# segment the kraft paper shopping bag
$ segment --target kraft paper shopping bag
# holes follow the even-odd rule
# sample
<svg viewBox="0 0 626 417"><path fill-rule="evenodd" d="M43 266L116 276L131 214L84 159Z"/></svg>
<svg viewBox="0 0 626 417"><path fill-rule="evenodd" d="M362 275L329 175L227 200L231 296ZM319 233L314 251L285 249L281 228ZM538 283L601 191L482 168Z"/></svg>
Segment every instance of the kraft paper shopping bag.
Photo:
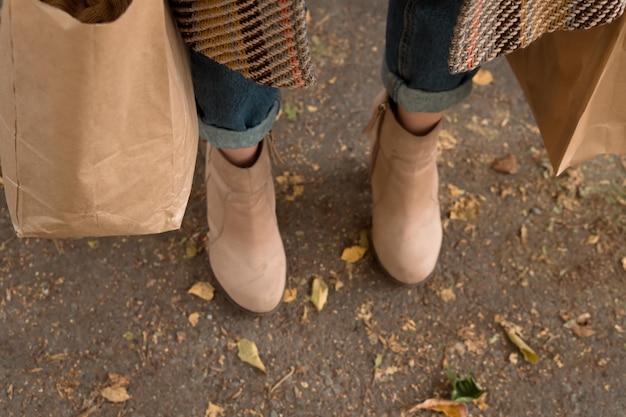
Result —
<svg viewBox="0 0 626 417"><path fill-rule="evenodd" d="M36 0L4 0L0 38L0 153L6 198L13 223L19 237L70 237L143 234L179 229L190 192L197 149L198 127L187 51L175 28L166 2L155 0L133 0L124 13L114 21L106 24L84 24L61 10Z"/></svg>
<svg viewBox="0 0 626 417"><path fill-rule="evenodd" d="M603 154L626 154L626 16L622 16L615 22L587 30L559 31L545 35L530 45L507 56L509 62L523 90L541 133L552 164L557 175L569 167Z"/></svg>

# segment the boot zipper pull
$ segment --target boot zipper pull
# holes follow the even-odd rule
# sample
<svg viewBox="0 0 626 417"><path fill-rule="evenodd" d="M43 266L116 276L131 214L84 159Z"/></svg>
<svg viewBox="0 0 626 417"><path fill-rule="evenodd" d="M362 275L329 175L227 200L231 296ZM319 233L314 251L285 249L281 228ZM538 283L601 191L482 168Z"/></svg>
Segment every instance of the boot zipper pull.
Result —
<svg viewBox="0 0 626 417"><path fill-rule="evenodd" d="M379 123L379 122L389 106L389 102L387 101L381 103L375 108L373 112L370 120L363 130L363 134L367 134L373 130Z"/></svg>

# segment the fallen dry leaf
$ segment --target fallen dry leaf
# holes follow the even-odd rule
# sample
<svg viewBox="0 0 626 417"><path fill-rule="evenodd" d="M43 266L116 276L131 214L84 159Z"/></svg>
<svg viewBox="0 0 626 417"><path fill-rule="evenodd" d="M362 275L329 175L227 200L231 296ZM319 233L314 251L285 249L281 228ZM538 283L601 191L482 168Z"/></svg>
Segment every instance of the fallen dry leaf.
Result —
<svg viewBox="0 0 626 417"><path fill-rule="evenodd" d="M528 231L527 227L523 224L520 229L520 235L521 241L524 246L527 246L528 240Z"/></svg>
<svg viewBox="0 0 626 417"><path fill-rule="evenodd" d="M486 401L486 396L487 398L488 393L484 393L482 396L472 402L482 411L485 411L489 409L490 408Z"/></svg>
<svg viewBox="0 0 626 417"><path fill-rule="evenodd" d="M311 301L316 308L318 312L322 310L324 306L327 301L329 289L327 285L321 277L316 277L313 281L312 286L311 297Z"/></svg>
<svg viewBox="0 0 626 417"><path fill-rule="evenodd" d="M453 289L451 288L445 288L441 290L440 289L439 294L440 298L446 303L456 300L456 296Z"/></svg>
<svg viewBox="0 0 626 417"><path fill-rule="evenodd" d="M464 194L465 194L465 191L458 187L452 184L447 184L447 187L450 193L450 196L455 198Z"/></svg>
<svg viewBox="0 0 626 417"><path fill-rule="evenodd" d="M597 244L599 242L600 238L600 236L598 235L591 235L587 238L586 243L586 244L593 245Z"/></svg>
<svg viewBox="0 0 626 417"><path fill-rule="evenodd" d="M522 338L521 332L521 328L517 325L513 323L504 320L499 323L504 329L508 337L512 343L516 345L521 352L523 356L526 361L532 364L536 364L538 361L538 356L534 350L528 346Z"/></svg>
<svg viewBox="0 0 626 417"><path fill-rule="evenodd" d="M185 259L189 259L193 258L198 255L198 254L200 250L199 246L197 245L195 239L190 239L185 242L185 255L182 257Z"/></svg>
<svg viewBox="0 0 626 417"><path fill-rule="evenodd" d="M577 336L581 338L589 337L597 333L591 326L590 323L591 315L588 313L584 313L573 319L566 321L563 326L571 330ZM562 317L567 317L565 314L561 314Z"/></svg>
<svg viewBox="0 0 626 417"><path fill-rule="evenodd" d="M130 384L130 379L127 377L118 374L112 373L111 372L108 376L112 387L126 386Z"/></svg>
<svg viewBox="0 0 626 417"><path fill-rule="evenodd" d="M204 417L218 417L218 415L224 415L224 409L221 407L209 402L209 404Z"/></svg>
<svg viewBox="0 0 626 417"><path fill-rule="evenodd" d="M349 263L355 263L361 259L362 259L366 252L367 248L357 245L344 249L342 253L341 259Z"/></svg>
<svg viewBox="0 0 626 417"><path fill-rule="evenodd" d="M296 300L297 296L297 289L295 288L287 288L284 293L283 298L283 302L288 303L293 301Z"/></svg>
<svg viewBox="0 0 626 417"><path fill-rule="evenodd" d="M214 294L215 288L208 282L196 282L188 291L188 293L199 297L205 300L209 301L214 298Z"/></svg>
<svg viewBox="0 0 626 417"><path fill-rule="evenodd" d="M518 171L518 167L516 158L514 154L510 153L505 156L498 158L492 163L491 167L494 171L505 174L516 174Z"/></svg>
<svg viewBox="0 0 626 417"><path fill-rule="evenodd" d="M481 205L479 196L473 194L469 194L463 196L454 202L451 207L449 217L452 220L456 220L467 221L476 218L478 214Z"/></svg>
<svg viewBox="0 0 626 417"><path fill-rule="evenodd" d="M625 271L626 271L626 256L622 258L621 261L622 266Z"/></svg>
<svg viewBox="0 0 626 417"><path fill-rule="evenodd" d="M473 82L478 85L484 86L492 83L493 81L493 76L491 72L485 69L480 69L473 78Z"/></svg>
<svg viewBox="0 0 626 417"><path fill-rule="evenodd" d="M107 400L107 401L115 403L119 403L127 401L130 397L125 387L121 386L111 387L104 388L101 392L101 396Z"/></svg>
<svg viewBox="0 0 626 417"><path fill-rule="evenodd" d="M421 409L426 410L436 411L444 413L447 417L467 417L468 413L468 406L464 403L456 402L451 400L435 399L429 399L425 401L408 410L408 413L412 413L417 411Z"/></svg>
<svg viewBox="0 0 626 417"><path fill-rule="evenodd" d="M293 201L299 196L303 195L304 191L304 178L299 175L294 175L287 171L286 171L281 175L276 178L276 182L282 186L283 193L288 195L285 196L285 200L289 201Z"/></svg>
<svg viewBox="0 0 626 417"><path fill-rule="evenodd" d="M439 136L439 141L438 143L442 151L443 150L450 150L454 149L457 145L458 141L449 131L445 130L441 130Z"/></svg>
<svg viewBox="0 0 626 417"><path fill-rule="evenodd" d="M191 313L188 318L189 323L194 327L198 324L200 316L200 313L194 312L196 313Z"/></svg>
<svg viewBox="0 0 626 417"><path fill-rule="evenodd" d="M244 338L239 340L237 344L238 352L238 356L240 360L253 366L259 369L265 373L267 372L265 366L261 360L259 356L258 350L256 344L249 340Z"/></svg>

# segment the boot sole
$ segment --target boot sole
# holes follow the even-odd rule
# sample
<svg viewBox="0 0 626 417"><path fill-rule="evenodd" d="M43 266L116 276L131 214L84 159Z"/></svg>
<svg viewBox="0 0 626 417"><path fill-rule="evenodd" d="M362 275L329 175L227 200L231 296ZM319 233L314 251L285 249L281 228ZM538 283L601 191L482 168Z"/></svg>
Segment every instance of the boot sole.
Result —
<svg viewBox="0 0 626 417"><path fill-rule="evenodd" d="M265 312L255 312L247 309L236 302L231 298L227 292L223 287L219 281L211 266L209 260L209 271L214 279L217 285L225 296L228 301L239 310L249 315L256 317L261 317L268 316L274 314L282 305L285 291L284 289L280 300L276 307L269 311Z"/></svg>
<svg viewBox="0 0 626 417"><path fill-rule="evenodd" d="M408 283L401 281L397 279L390 273L387 270L383 265L378 256L373 242L371 242L371 246L373 255L376 260L378 265L383 272L384 277L385 276L395 284L402 287L411 288L419 287L424 286L427 282L431 280L434 275L434 269L423 279L415 283Z"/></svg>

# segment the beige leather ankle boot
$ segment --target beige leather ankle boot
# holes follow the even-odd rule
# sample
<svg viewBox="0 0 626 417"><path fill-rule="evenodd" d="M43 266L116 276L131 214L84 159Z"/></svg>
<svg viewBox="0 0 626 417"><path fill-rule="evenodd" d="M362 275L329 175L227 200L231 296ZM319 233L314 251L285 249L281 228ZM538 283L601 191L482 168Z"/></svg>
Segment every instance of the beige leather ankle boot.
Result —
<svg viewBox="0 0 626 417"><path fill-rule="evenodd" d="M279 233L275 211L275 194L267 140L259 144L262 148L258 160L250 168L240 168L231 164L218 149L208 145L206 155L206 174L207 212L209 227L208 253L213 274L229 299L242 309L255 314L264 314L272 312L277 309L281 302L286 284L286 259L283 244Z"/></svg>
<svg viewBox="0 0 626 417"><path fill-rule="evenodd" d="M426 136L416 136L408 132L399 124L389 106L387 97L384 93L377 98L377 109L367 129L372 137L372 163L371 180L373 200L372 215L372 242L375 253L381 265L390 276L400 283L410 285L419 283L427 278L436 265L442 241L442 229L438 196L438 176L436 162L437 140L440 129L440 123Z"/></svg>

